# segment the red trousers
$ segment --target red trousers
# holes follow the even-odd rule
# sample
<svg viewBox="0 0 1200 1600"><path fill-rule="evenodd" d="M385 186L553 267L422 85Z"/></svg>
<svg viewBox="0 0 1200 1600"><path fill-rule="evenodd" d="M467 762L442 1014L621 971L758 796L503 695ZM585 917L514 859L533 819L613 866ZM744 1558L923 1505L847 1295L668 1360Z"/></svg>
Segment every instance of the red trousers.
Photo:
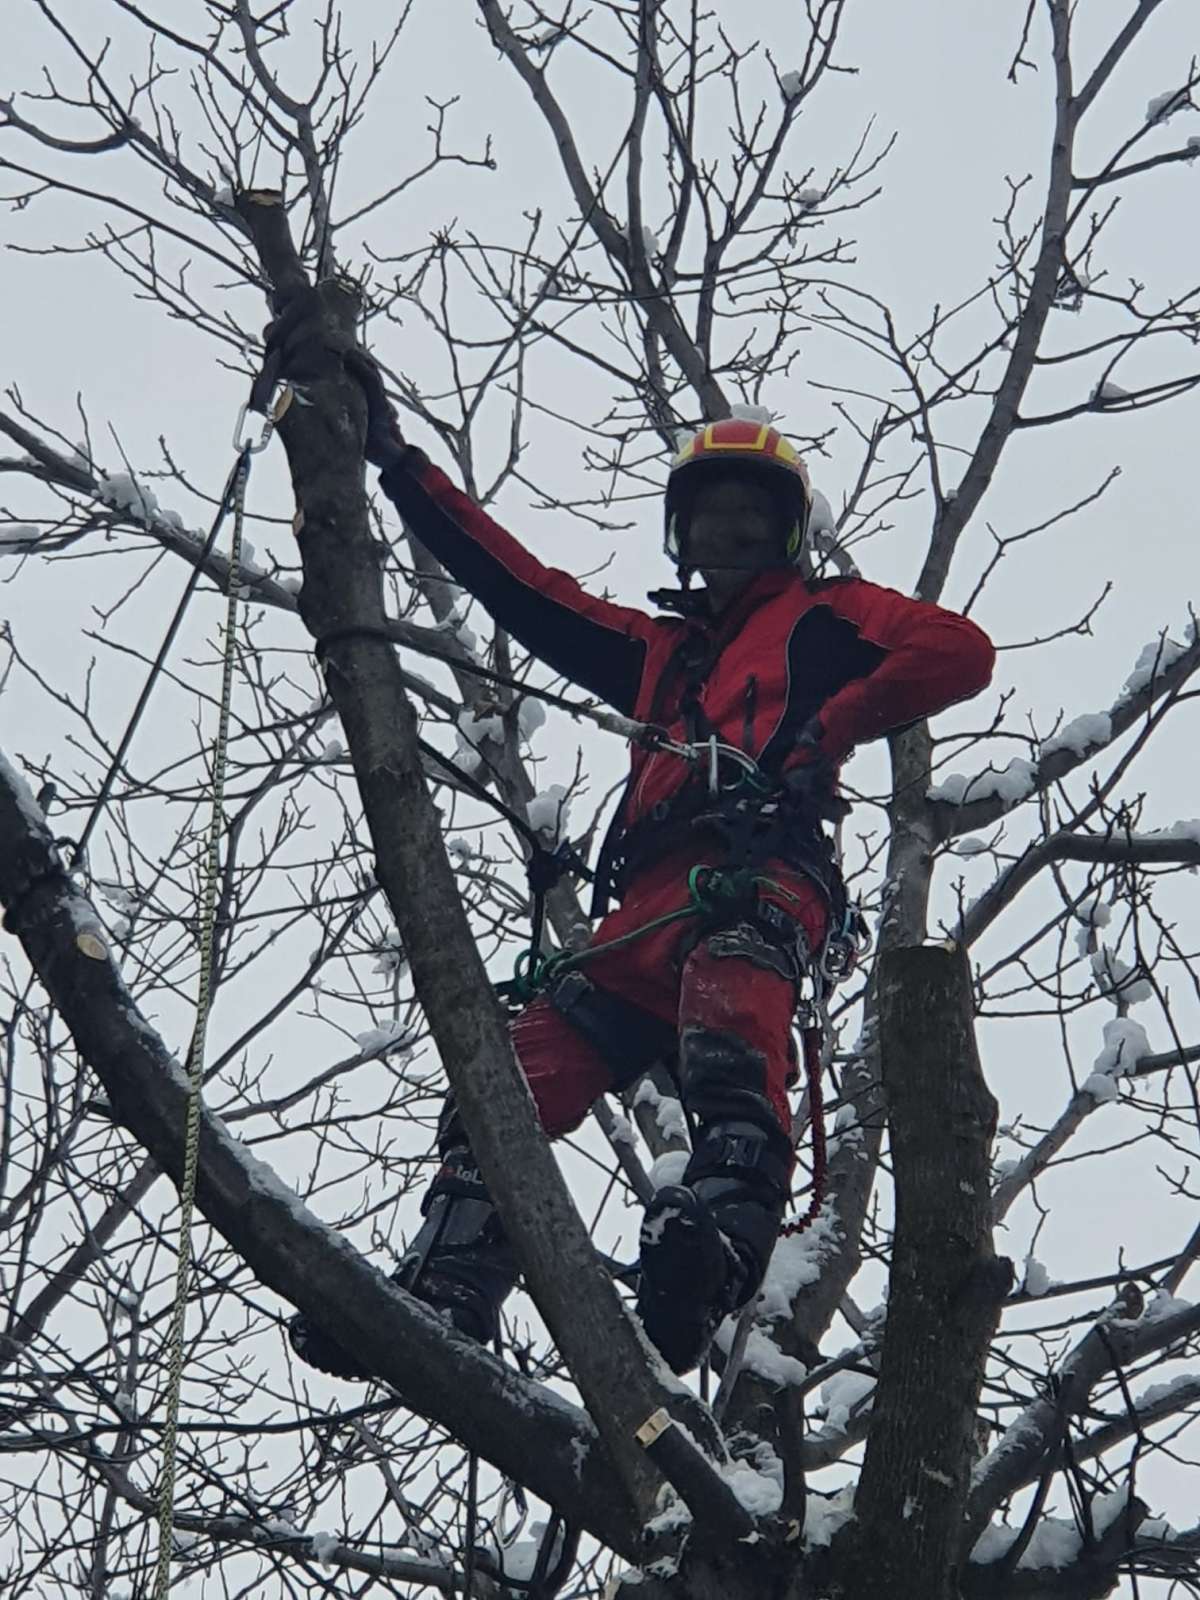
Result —
<svg viewBox="0 0 1200 1600"><path fill-rule="evenodd" d="M785 1132L791 1129L786 1087L796 1074L796 1054L790 1027L796 1003L795 982L768 964L721 947L731 942L711 935L696 943L693 919L680 919L586 958L580 968L593 983L682 1031L697 1027L736 1037L766 1061L766 1093ZM543 995L516 1016L511 1029L515 1052L531 1088L545 1130L552 1139L578 1127L592 1103L614 1084L615 1072L596 1047ZM692 852L670 856L632 881L620 907L597 924L590 944L600 947L689 904L688 873L698 860ZM814 952L821 947L828 917L824 900L808 879L777 861L760 869L779 889L760 887L760 897L780 907L795 921Z"/></svg>

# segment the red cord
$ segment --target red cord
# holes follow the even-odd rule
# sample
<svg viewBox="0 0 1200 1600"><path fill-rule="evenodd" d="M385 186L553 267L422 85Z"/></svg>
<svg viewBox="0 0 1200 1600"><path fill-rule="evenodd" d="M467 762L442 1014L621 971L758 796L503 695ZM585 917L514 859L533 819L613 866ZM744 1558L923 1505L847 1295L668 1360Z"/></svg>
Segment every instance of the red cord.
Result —
<svg viewBox="0 0 1200 1600"><path fill-rule="evenodd" d="M800 1218L784 1225L780 1231L782 1237L790 1237L802 1232L812 1224L822 1207L826 1191L827 1165L827 1152L822 1089L822 1069L819 1028L808 1028L803 1033L803 1051L810 1105L810 1120L812 1143L812 1192L807 1212Z"/></svg>

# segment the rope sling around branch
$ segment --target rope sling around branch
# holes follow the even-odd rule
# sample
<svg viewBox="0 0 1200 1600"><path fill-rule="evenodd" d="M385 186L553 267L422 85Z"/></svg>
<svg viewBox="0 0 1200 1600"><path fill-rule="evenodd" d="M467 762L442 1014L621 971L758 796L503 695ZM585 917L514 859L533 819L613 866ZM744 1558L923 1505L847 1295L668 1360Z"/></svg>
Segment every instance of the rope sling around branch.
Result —
<svg viewBox="0 0 1200 1600"><path fill-rule="evenodd" d="M209 819L204 860L199 942L200 964L196 1010L188 1062L189 1089L185 1130L183 1172L179 1187L180 1212L174 1300L168 1342L168 1379L158 1504L159 1536L152 1600L166 1600L171 1584L170 1564L174 1552L173 1522L179 1412L182 1380L186 1314L192 1270L192 1220L197 1180L204 1057L215 961L216 911L221 864L220 853L239 597L238 578L243 538L245 494L253 454L266 445L272 425L268 418L257 444L244 443L240 437L245 416L243 407L234 441L239 453L233 476L233 524L227 581L218 723L213 746Z"/></svg>

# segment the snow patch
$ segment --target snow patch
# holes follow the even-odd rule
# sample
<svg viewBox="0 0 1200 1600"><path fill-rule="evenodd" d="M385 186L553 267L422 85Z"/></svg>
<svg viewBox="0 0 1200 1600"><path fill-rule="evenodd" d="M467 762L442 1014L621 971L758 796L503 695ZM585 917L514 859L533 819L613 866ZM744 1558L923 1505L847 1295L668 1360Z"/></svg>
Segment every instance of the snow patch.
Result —
<svg viewBox="0 0 1200 1600"><path fill-rule="evenodd" d="M559 784L551 784L527 803L526 813L529 826L536 832L556 840L562 836L569 818L570 804L566 787Z"/></svg>
<svg viewBox="0 0 1200 1600"><path fill-rule="evenodd" d="M1188 109L1192 104L1188 90L1184 88L1177 88L1152 97L1146 107L1146 122L1152 125L1163 124L1180 111Z"/></svg>
<svg viewBox="0 0 1200 1600"><path fill-rule="evenodd" d="M25 553L32 549L40 535L38 528L32 525L19 523L0 524L0 554L14 555Z"/></svg>
<svg viewBox="0 0 1200 1600"><path fill-rule="evenodd" d="M457 721L457 729L468 748L474 749L488 739L501 743L504 737L504 727L503 716L499 713L481 713L469 707L460 712Z"/></svg>
<svg viewBox="0 0 1200 1600"><path fill-rule="evenodd" d="M836 1532L854 1517L854 1483L849 1483L827 1497L810 1491L806 1498L803 1540L804 1548L828 1547Z"/></svg>
<svg viewBox="0 0 1200 1600"><path fill-rule="evenodd" d="M782 1504L784 1484L783 1463L768 1447L760 1447L757 1458L763 1463L761 1470L746 1461L734 1462L720 1469L720 1475L744 1509L755 1518L773 1515Z"/></svg>
<svg viewBox="0 0 1200 1600"><path fill-rule="evenodd" d="M1038 1522L1027 1546L1017 1562L1018 1569L1040 1569L1061 1570L1075 1563L1082 1547L1082 1535L1075 1521L1048 1516ZM973 1564L993 1565L1005 1557L1019 1536L1020 1529L1001 1524L986 1528L973 1548L970 1559ZM1125 1510L1128 1503L1128 1485L1109 1493L1096 1496L1092 1501L1091 1512L1097 1537L1101 1537Z"/></svg>
<svg viewBox="0 0 1200 1600"><path fill-rule="evenodd" d="M829 500L820 490L812 489L812 502L808 530L810 538L818 542L823 541L826 548L835 541L837 532L836 520Z"/></svg>
<svg viewBox="0 0 1200 1600"><path fill-rule="evenodd" d="M385 935L376 948L377 958L372 970L373 975L392 976L407 966L407 958L404 952L400 935L396 929L391 929Z"/></svg>
<svg viewBox="0 0 1200 1600"><path fill-rule="evenodd" d="M966 837L959 840L952 848L954 853L963 857L971 857L988 851L991 847L987 841L976 837Z"/></svg>
<svg viewBox="0 0 1200 1600"><path fill-rule="evenodd" d="M1080 759L1090 750L1106 745L1112 737L1112 721L1110 713L1085 713L1075 718L1041 746L1041 753L1044 758L1066 750Z"/></svg>
<svg viewBox="0 0 1200 1600"><path fill-rule="evenodd" d="M1163 1290L1157 1290L1146 1305L1141 1318L1142 1323L1152 1323L1192 1309L1192 1303L1175 1297Z"/></svg>
<svg viewBox="0 0 1200 1600"><path fill-rule="evenodd" d="M309 1536L312 1556L325 1572L334 1569L336 1553L341 1543L333 1533L319 1531Z"/></svg>
<svg viewBox="0 0 1200 1600"><path fill-rule="evenodd" d="M634 1108L648 1104L652 1109L659 1129L664 1138L687 1141L688 1135L686 1121L680 1101L672 1096L661 1094L647 1077L639 1086L634 1096L633 1103Z"/></svg>
<svg viewBox="0 0 1200 1600"><path fill-rule="evenodd" d="M1163 634L1144 645L1129 676L1123 686L1121 699L1132 698L1158 678L1180 657L1186 653L1186 647Z"/></svg>
<svg viewBox="0 0 1200 1600"><path fill-rule="evenodd" d="M836 1253L844 1235L828 1200L810 1226L802 1233L781 1238L775 1246L760 1293L759 1316L766 1321L789 1316L793 1300L802 1289L817 1281L827 1258Z"/></svg>
<svg viewBox="0 0 1200 1600"><path fill-rule="evenodd" d="M973 776L951 774L939 784L927 790L927 799L955 805L982 799L997 798L1008 804L1015 804L1026 798L1033 792L1036 782L1036 767L1024 758L1013 757L1002 772L991 768Z"/></svg>
<svg viewBox="0 0 1200 1600"><path fill-rule="evenodd" d="M739 402L730 406L730 419L743 420L769 425L772 419L772 414L769 408L754 404Z"/></svg>
<svg viewBox="0 0 1200 1600"><path fill-rule="evenodd" d="M520 700L517 710L518 727L521 737L527 742L531 741L534 733L546 723L546 711L543 702L536 698L526 696Z"/></svg>
<svg viewBox="0 0 1200 1600"><path fill-rule="evenodd" d="M1139 1060L1151 1053L1148 1037L1142 1025L1128 1018L1114 1018L1105 1023L1103 1029L1104 1046L1093 1064L1093 1072L1112 1077L1133 1075Z"/></svg>
<svg viewBox="0 0 1200 1600"><path fill-rule="evenodd" d="M1079 902L1073 912L1074 917L1087 928L1103 928L1111 922L1112 908L1101 900L1099 890Z"/></svg>
<svg viewBox="0 0 1200 1600"><path fill-rule="evenodd" d="M1190 819L1176 822L1163 829L1153 830L1141 837L1180 843L1193 843L1200 844L1200 819Z"/></svg>
<svg viewBox="0 0 1200 1600"><path fill-rule="evenodd" d="M533 1578L547 1525L546 1521L533 1521L530 1525L528 1537L517 1540L501 1552L501 1564L505 1580L527 1583ZM553 1550L548 1558L546 1570L551 1571L560 1557L566 1528L560 1524Z"/></svg>
<svg viewBox="0 0 1200 1600"><path fill-rule="evenodd" d="M1051 1280L1048 1272L1044 1265L1032 1255L1025 1257L1022 1291L1032 1296L1039 1297L1045 1294L1051 1286Z"/></svg>
<svg viewBox="0 0 1200 1600"><path fill-rule="evenodd" d="M1109 946L1101 946L1090 958L1093 975L1100 992L1115 1001L1131 1005L1141 1003L1151 998L1155 992L1149 978L1136 976L1139 969L1122 961Z"/></svg>
<svg viewBox="0 0 1200 1600"><path fill-rule="evenodd" d="M814 1409L814 1415L825 1415L821 1433L845 1433L853 1413L862 1411L866 1400L874 1391L876 1379L873 1375L856 1372L840 1372L829 1379L821 1388L821 1401Z"/></svg>
<svg viewBox="0 0 1200 1600"><path fill-rule="evenodd" d="M372 1028L355 1036L355 1041L364 1057L377 1056L391 1053L400 1048L407 1048L410 1043L408 1026L399 1017L393 1017L390 1021L381 1027Z"/></svg>
<svg viewBox="0 0 1200 1600"><path fill-rule="evenodd" d="M1119 1091L1116 1081L1108 1075L1093 1072L1084 1082L1081 1087L1081 1092L1087 1094L1098 1103L1110 1102L1119 1098Z"/></svg>
<svg viewBox="0 0 1200 1600"><path fill-rule="evenodd" d="M99 487L99 497L116 510L125 511L137 517L147 529L159 512L159 503L153 491L142 485L127 471L101 477Z"/></svg>
<svg viewBox="0 0 1200 1600"><path fill-rule="evenodd" d="M807 1377L809 1369L797 1358L786 1355L760 1326L751 1328L744 1346L742 1361L743 1368L775 1386L782 1387L786 1385L802 1383ZM717 1331L714 1343L728 1355L732 1347L739 1319L734 1316L726 1318Z"/></svg>
<svg viewBox="0 0 1200 1600"><path fill-rule="evenodd" d="M686 1150L675 1150L662 1153L652 1164L649 1171L649 1179L655 1190L681 1183L691 1153Z"/></svg>
<svg viewBox="0 0 1200 1600"><path fill-rule="evenodd" d="M1135 1398L1135 1404L1138 1409L1158 1404L1176 1397L1190 1399L1193 1391L1200 1390L1200 1375L1192 1374L1184 1374L1166 1382L1151 1385Z"/></svg>
<svg viewBox="0 0 1200 1600"><path fill-rule="evenodd" d="M1096 385L1089 398L1093 403L1102 404L1119 401L1129 397L1131 392L1110 380L1104 380Z"/></svg>

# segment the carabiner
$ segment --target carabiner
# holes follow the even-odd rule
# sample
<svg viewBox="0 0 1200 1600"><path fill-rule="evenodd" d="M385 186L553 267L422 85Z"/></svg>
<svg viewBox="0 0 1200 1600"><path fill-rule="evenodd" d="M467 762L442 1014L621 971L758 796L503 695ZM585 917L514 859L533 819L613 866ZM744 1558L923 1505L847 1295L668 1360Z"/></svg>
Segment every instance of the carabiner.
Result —
<svg viewBox="0 0 1200 1600"><path fill-rule="evenodd" d="M240 408L233 435L233 447L239 453L257 454L263 450L269 442L274 426L273 416L269 413L264 416L262 432L257 442L243 436L247 418L251 408L250 401L245 401Z"/></svg>

